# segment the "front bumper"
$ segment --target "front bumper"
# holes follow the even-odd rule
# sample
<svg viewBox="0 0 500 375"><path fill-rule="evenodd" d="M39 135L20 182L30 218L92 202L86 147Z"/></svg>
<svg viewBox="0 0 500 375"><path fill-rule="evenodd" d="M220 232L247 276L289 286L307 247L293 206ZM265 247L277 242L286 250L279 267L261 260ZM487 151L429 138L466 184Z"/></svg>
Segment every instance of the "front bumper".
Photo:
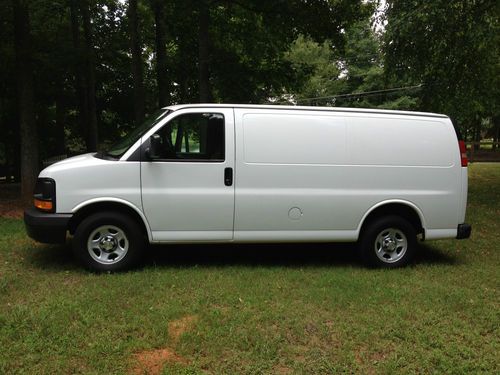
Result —
<svg viewBox="0 0 500 375"><path fill-rule="evenodd" d="M66 233L68 228L68 224L73 214L68 214L46 213L39 211L34 208L29 208L24 213L24 221L27 232L30 237L38 242L55 244L53 243L64 243L66 239Z"/></svg>
<svg viewBox="0 0 500 375"><path fill-rule="evenodd" d="M471 225L464 223L463 224L459 224L457 228L457 234L456 239L466 239L470 237L471 233Z"/></svg>

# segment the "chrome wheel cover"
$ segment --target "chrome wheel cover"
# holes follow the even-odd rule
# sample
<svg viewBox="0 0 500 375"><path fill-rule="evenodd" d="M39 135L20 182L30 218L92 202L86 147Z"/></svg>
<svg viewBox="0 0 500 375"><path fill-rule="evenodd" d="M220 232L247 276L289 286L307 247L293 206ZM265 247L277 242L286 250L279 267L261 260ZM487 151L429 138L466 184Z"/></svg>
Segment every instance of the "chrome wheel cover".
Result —
<svg viewBox="0 0 500 375"><path fill-rule="evenodd" d="M87 243L87 250L92 259L99 263L108 265L120 262L125 256L129 248L129 241L123 230L113 225L104 225L97 228L90 233Z"/></svg>
<svg viewBox="0 0 500 375"><path fill-rule="evenodd" d="M408 241L404 233L400 229L394 228L388 228L381 231L377 236L375 240L374 247L375 252L377 256L382 262L387 263L394 263L402 259L407 251L408 245Z"/></svg>

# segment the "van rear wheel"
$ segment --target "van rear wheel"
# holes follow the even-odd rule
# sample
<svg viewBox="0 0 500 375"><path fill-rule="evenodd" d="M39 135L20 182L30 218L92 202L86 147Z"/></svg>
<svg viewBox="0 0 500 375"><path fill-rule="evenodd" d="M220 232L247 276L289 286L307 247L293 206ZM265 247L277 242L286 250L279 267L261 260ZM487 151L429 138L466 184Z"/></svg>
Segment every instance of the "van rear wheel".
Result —
<svg viewBox="0 0 500 375"><path fill-rule="evenodd" d="M386 268L395 268L405 266L413 259L416 248L416 232L412 225L406 220L399 216L386 216L374 220L368 224L361 235L359 244L362 257L366 264L373 267Z"/></svg>
<svg viewBox="0 0 500 375"><path fill-rule="evenodd" d="M137 223L133 219L126 215L116 212L106 212L96 213L85 218L77 227L73 240L73 250L76 257L89 269L95 271L118 271L128 269L136 265L143 253L146 243L142 233Z"/></svg>

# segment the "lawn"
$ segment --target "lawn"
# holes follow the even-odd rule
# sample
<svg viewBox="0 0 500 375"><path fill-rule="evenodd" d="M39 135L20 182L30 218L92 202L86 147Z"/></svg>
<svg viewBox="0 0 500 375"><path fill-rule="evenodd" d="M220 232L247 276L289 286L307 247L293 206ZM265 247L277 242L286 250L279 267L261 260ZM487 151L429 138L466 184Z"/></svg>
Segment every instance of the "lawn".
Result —
<svg viewBox="0 0 500 375"><path fill-rule="evenodd" d="M86 272L73 260L69 247L40 245L27 238L21 219L0 218L0 373L67 374L73 373L116 374L278 373L330 374L335 373L499 373L500 334L500 163L470 165L470 186L467 219L473 226L472 238L464 241L447 240L424 243L413 266L397 270L369 270L360 265L351 245L184 246L153 248L144 267L129 273L96 275Z"/></svg>

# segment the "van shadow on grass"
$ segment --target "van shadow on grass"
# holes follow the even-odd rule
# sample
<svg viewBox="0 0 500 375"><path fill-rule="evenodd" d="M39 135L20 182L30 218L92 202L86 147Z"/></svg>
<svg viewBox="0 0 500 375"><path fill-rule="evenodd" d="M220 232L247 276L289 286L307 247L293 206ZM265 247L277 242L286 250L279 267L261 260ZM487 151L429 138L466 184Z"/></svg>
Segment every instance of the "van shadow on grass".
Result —
<svg viewBox="0 0 500 375"><path fill-rule="evenodd" d="M364 265L360 257L355 243L294 243L292 244L243 244L221 245L188 245L152 246L145 261L145 266L167 267L171 266L180 267L189 267L194 265L203 266L226 266L239 265L243 266L288 267L339 267L350 266L363 268ZM455 258L440 251L428 245L419 244L413 264L432 264L451 265L456 263Z"/></svg>
<svg viewBox="0 0 500 375"><path fill-rule="evenodd" d="M458 263L458 257L455 257L449 254L447 254L439 250L432 246L432 243L419 243L416 255L415 254L414 264L428 264L453 265Z"/></svg>
<svg viewBox="0 0 500 375"><path fill-rule="evenodd" d="M289 244L227 244L151 246L145 262L146 266L162 267L166 266L187 267L195 265L202 266L231 266L235 265L244 266L286 267L321 266L355 266L361 264L354 244L346 243L327 244L309 243L291 243Z"/></svg>
<svg viewBox="0 0 500 375"><path fill-rule="evenodd" d="M350 243L294 243L292 244L223 244L177 245L162 245L150 246L143 263L143 267L175 268L196 266L207 267L241 266L288 267L343 267L347 266L358 267L364 267L358 254L356 244ZM83 270L74 257L71 250L71 240L64 245L54 246L42 246L38 248L29 255L29 260L35 267L47 270ZM457 259L427 244L420 244L413 264L432 265L430 264L451 265L457 263Z"/></svg>
<svg viewBox="0 0 500 375"><path fill-rule="evenodd" d="M83 270L83 269L74 257L71 248L71 241L67 240L66 244L56 245L45 245L39 244L28 252L25 256L26 261L32 266L39 269L47 271L74 271Z"/></svg>

